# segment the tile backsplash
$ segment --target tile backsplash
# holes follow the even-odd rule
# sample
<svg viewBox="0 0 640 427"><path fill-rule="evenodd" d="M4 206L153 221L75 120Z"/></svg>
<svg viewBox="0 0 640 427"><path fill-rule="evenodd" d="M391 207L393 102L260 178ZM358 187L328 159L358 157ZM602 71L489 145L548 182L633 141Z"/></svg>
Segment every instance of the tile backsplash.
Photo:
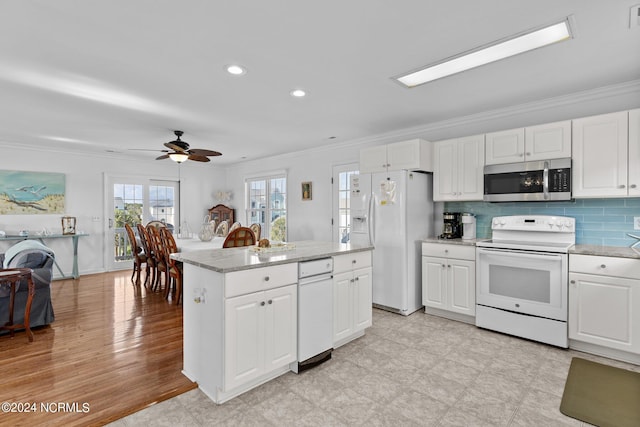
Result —
<svg viewBox="0 0 640 427"><path fill-rule="evenodd" d="M491 221L494 216L519 215L553 215L574 217L576 221L576 243L612 246L629 246L637 241L626 234L631 233L640 236L640 230L633 230L634 216L640 217L640 198L620 198L616 199L582 199L563 202L524 202L502 203L470 202L447 202L444 206L444 211L457 212L470 212L475 214L477 218L477 227L476 234L478 238L491 238Z"/></svg>

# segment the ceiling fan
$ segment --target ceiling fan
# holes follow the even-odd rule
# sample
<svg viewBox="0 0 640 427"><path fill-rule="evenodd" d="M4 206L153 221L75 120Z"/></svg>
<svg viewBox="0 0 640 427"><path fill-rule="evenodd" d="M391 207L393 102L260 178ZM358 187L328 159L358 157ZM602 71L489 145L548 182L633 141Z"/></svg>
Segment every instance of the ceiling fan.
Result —
<svg viewBox="0 0 640 427"><path fill-rule="evenodd" d="M210 161L209 157L223 155L219 152L205 149L191 149L188 143L180 139L183 134L183 131L175 130L174 133L177 138L176 140L164 143L164 146L174 151L172 151L160 156L155 159L157 160L161 160L169 158L180 164L186 160L190 160L202 162L208 162ZM166 152L166 149L161 151Z"/></svg>

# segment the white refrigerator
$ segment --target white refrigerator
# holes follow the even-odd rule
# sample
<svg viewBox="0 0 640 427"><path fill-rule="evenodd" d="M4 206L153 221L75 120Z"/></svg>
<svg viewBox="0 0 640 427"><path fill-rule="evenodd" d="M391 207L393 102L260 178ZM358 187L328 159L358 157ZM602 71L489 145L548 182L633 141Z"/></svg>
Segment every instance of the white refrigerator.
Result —
<svg viewBox="0 0 640 427"><path fill-rule="evenodd" d="M421 239L435 236L434 223L434 207L432 189L432 174L408 171L394 171L396 172L352 175L350 184L351 194L350 202L351 222L350 239L352 243L370 244L374 245L372 278L373 288L373 304L377 307L405 315L409 315L422 307L421 288Z"/></svg>

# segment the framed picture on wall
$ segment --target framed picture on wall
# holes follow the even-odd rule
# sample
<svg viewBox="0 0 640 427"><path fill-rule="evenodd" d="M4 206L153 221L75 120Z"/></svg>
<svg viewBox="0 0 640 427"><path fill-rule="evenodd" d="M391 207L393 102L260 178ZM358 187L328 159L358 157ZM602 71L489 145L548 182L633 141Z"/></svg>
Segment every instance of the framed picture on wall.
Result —
<svg viewBox="0 0 640 427"><path fill-rule="evenodd" d="M302 185L302 199L303 201L308 200L312 200L312 182L302 182L301 187Z"/></svg>

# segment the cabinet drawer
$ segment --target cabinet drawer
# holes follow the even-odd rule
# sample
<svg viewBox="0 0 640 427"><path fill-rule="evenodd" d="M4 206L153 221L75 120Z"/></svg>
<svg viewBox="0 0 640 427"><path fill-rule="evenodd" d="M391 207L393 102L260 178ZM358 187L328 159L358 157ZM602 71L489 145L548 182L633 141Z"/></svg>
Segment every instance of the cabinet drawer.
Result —
<svg viewBox="0 0 640 427"><path fill-rule="evenodd" d="M276 288L282 286L297 283L297 263L288 263L269 267L259 268L227 273L225 276L225 297L227 298L259 291Z"/></svg>
<svg viewBox="0 0 640 427"><path fill-rule="evenodd" d="M333 269L334 273L337 273L346 271L350 271L354 269L369 267L372 265L371 258L371 251L364 251L362 252L356 252L348 254L336 256L333 257L333 262L334 264Z"/></svg>
<svg viewBox="0 0 640 427"><path fill-rule="evenodd" d="M422 255L425 256L440 257L460 259L475 261L475 246L458 245L452 244L428 243L422 243Z"/></svg>
<svg viewBox="0 0 640 427"><path fill-rule="evenodd" d="M636 279L640 277L640 260L636 259L585 255L569 255L569 268L571 272L626 278Z"/></svg>

